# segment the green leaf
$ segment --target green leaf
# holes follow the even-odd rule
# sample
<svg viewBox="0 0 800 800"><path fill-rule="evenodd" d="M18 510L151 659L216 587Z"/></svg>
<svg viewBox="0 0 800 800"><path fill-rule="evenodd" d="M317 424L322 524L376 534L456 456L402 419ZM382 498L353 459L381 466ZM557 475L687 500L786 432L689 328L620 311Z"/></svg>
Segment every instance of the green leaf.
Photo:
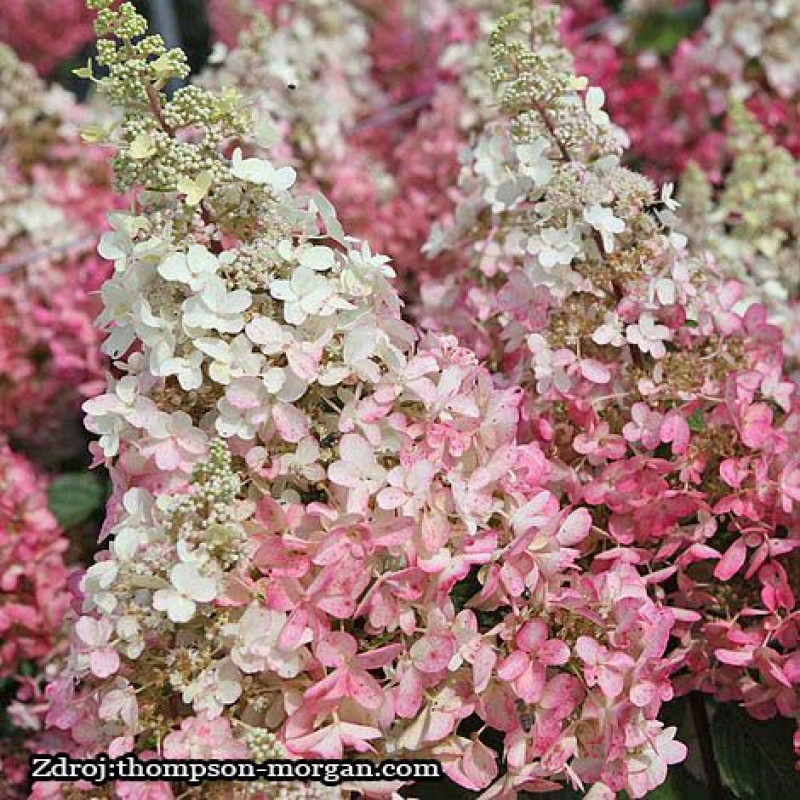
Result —
<svg viewBox="0 0 800 800"><path fill-rule="evenodd" d="M702 411L699 409L695 409L692 414L687 418L688 426L691 432L700 432L706 429L707 426Z"/></svg>
<svg viewBox="0 0 800 800"><path fill-rule="evenodd" d="M691 35L701 24L705 13L704 4L699 2L690 2L677 11L655 8L634 21L634 47L637 51L652 50L663 56L671 54L680 42Z"/></svg>
<svg viewBox="0 0 800 800"><path fill-rule="evenodd" d="M739 800L763 800L770 797L781 797L788 798L797 796L798 778L795 771L792 745L793 727L790 720L780 717L765 722L754 720L746 712L731 704L718 706L711 725L714 748L723 781Z"/></svg>
<svg viewBox="0 0 800 800"><path fill-rule="evenodd" d="M89 518L105 502L106 492L103 483L94 473L82 472L64 474L55 479L50 485L48 492L50 509L61 526L66 529L72 528Z"/></svg>
<svg viewBox="0 0 800 800"><path fill-rule="evenodd" d="M81 68L77 68L72 70L73 74L78 77L84 79L92 80L94 76L93 73L93 67L92 60L93 59L89 58L85 66Z"/></svg>
<svg viewBox="0 0 800 800"><path fill-rule="evenodd" d="M708 789L688 772L682 764L670 768L666 782L646 795L646 800L707 800L709 796Z"/></svg>

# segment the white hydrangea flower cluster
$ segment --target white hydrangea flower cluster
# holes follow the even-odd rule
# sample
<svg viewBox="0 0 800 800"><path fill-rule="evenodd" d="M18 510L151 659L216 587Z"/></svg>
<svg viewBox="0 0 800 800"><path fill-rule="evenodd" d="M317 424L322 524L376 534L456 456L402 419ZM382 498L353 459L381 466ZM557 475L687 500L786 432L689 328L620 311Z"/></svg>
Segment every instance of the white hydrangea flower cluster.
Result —
<svg viewBox="0 0 800 800"><path fill-rule="evenodd" d="M220 54L222 65L202 78L202 84L211 87L234 86L252 102L265 141L282 142L290 148L289 154L306 170L313 168L318 176L325 177L324 165L331 160L343 158L349 148L346 139L362 115L382 104L381 92L370 76L368 19L357 3L345 2L332 4L323 0L301 0L295 3L278 5L272 20L253 8L239 10L250 18L248 24L241 34L235 48Z"/></svg>
<svg viewBox="0 0 800 800"><path fill-rule="evenodd" d="M71 101L60 87L46 88L32 67L20 61L9 47L0 42L0 132L9 151L0 164L4 177L0 186L0 250L5 255L13 251L15 240L22 239L30 251L43 248L55 249L80 238L80 231L69 225L63 208L52 202L50 195L51 188L36 181L22 181L13 171L28 168L28 164L20 164L22 154L9 152L20 147L21 142L41 137L45 139L62 135L58 129L69 126L64 106Z"/></svg>
<svg viewBox="0 0 800 800"><path fill-rule="evenodd" d="M608 375L590 354L573 348L583 327L597 346L619 348L626 342L640 353L663 359L672 331L654 320L679 299L696 319L702 311L691 304L691 277L701 266L684 255L685 236L672 231L677 205L668 186L658 198L650 181L619 164L627 139L603 111L604 91L574 76L570 55L557 41L554 6L541 6L531 14L527 9L505 18L493 33L492 50L495 67L492 76L502 108L511 119L489 122L463 168L460 183L464 198L449 226L434 225L426 250L433 257L446 250L466 249L479 283L468 287L469 302L463 303L464 277L453 276L425 288L432 325L442 324L442 309L483 319L498 313L505 349L515 351L526 341L540 393L554 382L563 392L577 379L607 383ZM538 332L530 310L574 304L587 304L582 313L564 313L564 330L548 340ZM475 342L475 323L465 318L447 321ZM624 293L630 300L631 313L623 320L614 309ZM608 313L601 313L604 296L609 302ZM501 276L514 288L502 289Z"/></svg>
<svg viewBox="0 0 800 800"><path fill-rule="evenodd" d="M800 271L798 267L798 230L796 210L800 201L800 170L797 162L787 150L775 144L749 111L740 103L731 108L731 133L728 139L734 162L722 186L715 189L701 170L694 165L689 166L682 177L679 196L683 208L682 216L694 247L712 252L726 274L744 283L749 293L742 306L755 299L769 307L773 318L787 333L786 341L792 357L800 355L792 346L800 329Z"/></svg>

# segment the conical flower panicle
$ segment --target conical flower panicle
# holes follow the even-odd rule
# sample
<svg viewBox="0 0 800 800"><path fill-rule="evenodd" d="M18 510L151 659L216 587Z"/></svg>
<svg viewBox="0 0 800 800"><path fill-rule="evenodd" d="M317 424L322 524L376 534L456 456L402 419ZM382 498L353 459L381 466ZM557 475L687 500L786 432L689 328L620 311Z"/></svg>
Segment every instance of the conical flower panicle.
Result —
<svg viewBox="0 0 800 800"><path fill-rule="evenodd" d="M759 713L795 713L796 698L783 707L774 698L775 670L789 670L796 653L794 597L790 588L798 547L797 394L785 373L782 336L758 303L737 314L744 291L740 284L724 281L709 253L688 251L669 184L658 193L648 180L619 164L622 141L603 108L603 92L572 73L570 58L555 41L555 11L522 4L499 22L492 36L493 77L500 114L488 124L465 163L460 184L465 196L450 224L434 227L428 247L432 254L453 249L468 255L468 268L426 291L429 323L458 333L494 366L499 382L525 386L529 433L553 460L556 484L573 503L587 507L610 535L597 540L598 556L606 545L636 547L635 561L651 572L652 587L677 575L678 591L656 590L678 611L685 668L676 685L718 689L722 696L759 705ZM760 158L755 152L745 156L737 173ZM742 208L742 224L749 225L754 210Z"/></svg>

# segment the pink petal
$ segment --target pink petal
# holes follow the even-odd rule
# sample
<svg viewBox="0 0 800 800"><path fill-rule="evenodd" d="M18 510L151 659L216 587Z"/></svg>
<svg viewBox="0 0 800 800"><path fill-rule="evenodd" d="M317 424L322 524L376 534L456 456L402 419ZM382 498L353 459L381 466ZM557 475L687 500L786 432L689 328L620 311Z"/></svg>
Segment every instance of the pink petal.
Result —
<svg viewBox="0 0 800 800"><path fill-rule="evenodd" d="M569 660L570 654L570 649L564 642L556 639L550 639L541 646L536 654L541 662L549 666L563 665Z"/></svg>
<svg viewBox="0 0 800 800"><path fill-rule="evenodd" d="M727 581L740 570L745 561L747 553L747 547L743 539L737 539L726 552L716 566L714 571L714 575L718 580Z"/></svg>
<svg viewBox="0 0 800 800"><path fill-rule="evenodd" d="M292 443L297 443L306 436L308 429L308 421L304 413L298 409L287 404L281 403L274 407L273 412L273 417L278 433L284 441Z"/></svg>
<svg viewBox="0 0 800 800"><path fill-rule="evenodd" d="M533 653L543 644L547 637L548 631L546 623L541 620L531 620L523 625L517 634L516 639L518 646L528 653Z"/></svg>
<svg viewBox="0 0 800 800"><path fill-rule="evenodd" d="M380 685L375 678L365 671L361 670L357 670L350 673L347 678L347 683L348 695L360 705L365 708L372 709L380 708L384 701L384 695Z"/></svg>
<svg viewBox="0 0 800 800"><path fill-rule="evenodd" d="M417 714L422 704L423 690L422 678L419 672L414 669L407 669L400 681L395 696L395 710L401 717L409 719Z"/></svg>
<svg viewBox="0 0 800 800"><path fill-rule="evenodd" d="M686 758L688 751L687 747L680 742L673 739L678 729L673 726L665 729L658 737L656 749L660 757L669 765L680 763Z"/></svg>
<svg viewBox="0 0 800 800"><path fill-rule="evenodd" d="M308 616L306 611L297 608L290 616L278 639L278 646L283 650L291 652L301 645L303 641L306 629Z"/></svg>
<svg viewBox="0 0 800 800"><path fill-rule="evenodd" d="M317 374L318 364L314 357L296 347L291 347L287 354L287 359L289 366L294 373L301 379L309 382L314 380Z"/></svg>
<svg viewBox="0 0 800 800"><path fill-rule="evenodd" d="M321 758L334 759L341 759L343 755L343 745L340 737L334 726L327 727L311 732L306 735L290 740L288 744L292 752L301 756L317 755Z"/></svg>
<svg viewBox="0 0 800 800"><path fill-rule="evenodd" d="M377 503L380 508L386 510L392 510L401 506L406 502L407 494L400 489L387 487L379 492L377 496Z"/></svg>
<svg viewBox="0 0 800 800"><path fill-rule="evenodd" d="M368 670L381 668L389 664L397 658L405 649L404 645L399 643L382 647L374 650L359 654L356 659L361 667Z"/></svg>
<svg viewBox="0 0 800 800"><path fill-rule="evenodd" d="M630 700L637 707L642 708L648 705L657 697L657 693L652 683L646 682L636 684L631 688L630 695Z"/></svg>
<svg viewBox="0 0 800 800"><path fill-rule="evenodd" d="M496 754L480 741L473 741L467 746L463 758L463 773L471 781L473 789L481 789L486 787L494 780L498 773L498 768Z"/></svg>
<svg viewBox="0 0 800 800"><path fill-rule="evenodd" d="M528 655L520 651L515 651L510 654L498 665L497 674L501 679L510 682L516 680L524 671L528 667L529 661Z"/></svg>
<svg viewBox="0 0 800 800"><path fill-rule="evenodd" d="M120 664L120 660L117 652L110 648L106 648L91 653L89 658L91 671L96 676L100 678L106 678L118 671Z"/></svg>
<svg viewBox="0 0 800 800"><path fill-rule="evenodd" d="M453 656L455 649L452 637L444 634L429 634L413 644L410 653L415 666L421 671L427 673L436 673L446 669Z"/></svg>
<svg viewBox="0 0 800 800"><path fill-rule="evenodd" d="M492 672L497 659L495 652L489 647L481 647L475 655L473 662L473 669L474 687L476 692L483 692L486 688L491 678Z"/></svg>
<svg viewBox="0 0 800 800"><path fill-rule="evenodd" d="M769 406L764 403L756 403L748 408L743 417L741 437L744 444L752 448L759 448L769 439L772 429L773 413Z"/></svg>
<svg viewBox="0 0 800 800"><path fill-rule="evenodd" d="M548 709L559 709L559 717L564 718L570 714L582 692L579 683L574 676L561 673L554 676L546 685L541 701L542 707Z"/></svg>
<svg viewBox="0 0 800 800"><path fill-rule="evenodd" d="M581 363L581 372L584 378L596 384L605 384L609 382L611 378L611 374L607 367L597 360L591 359L584 359Z"/></svg>
<svg viewBox="0 0 800 800"><path fill-rule="evenodd" d="M509 594L516 597L520 596L525 591L525 582L523 576L515 566L510 564L503 564L500 571L501 580Z"/></svg>
<svg viewBox="0 0 800 800"><path fill-rule="evenodd" d="M256 379L242 378L230 385L227 389L225 395L231 406L240 410L250 410L258 407L261 395L261 386Z"/></svg>
<svg viewBox="0 0 800 800"><path fill-rule="evenodd" d="M715 560L721 558L720 553L711 547L697 543L692 545L678 558L676 563L679 567L684 568L696 562L711 559Z"/></svg>
<svg viewBox="0 0 800 800"><path fill-rule="evenodd" d="M579 543L585 539L592 527L592 518L590 512L584 508L580 508L570 513L568 517L563 522L558 532L558 540L560 544L569 547Z"/></svg>
<svg viewBox="0 0 800 800"><path fill-rule="evenodd" d="M545 683L545 667L541 664L537 662L529 664L527 668L514 683L514 687L519 697L527 703L538 703L541 698Z"/></svg>
<svg viewBox="0 0 800 800"><path fill-rule="evenodd" d="M745 666L751 663L753 659L753 655L752 651L737 651L718 648L714 651L715 655L720 662L732 666Z"/></svg>
<svg viewBox="0 0 800 800"><path fill-rule="evenodd" d="M585 663L590 664L597 663L602 654L602 647L593 639L586 636L580 636L577 641L575 649L577 654Z"/></svg>
<svg viewBox="0 0 800 800"><path fill-rule="evenodd" d="M685 452L688 446L691 436L689 427L686 421L679 412L669 413L660 426L660 435L663 442L672 442L672 449L674 453L681 454Z"/></svg>
<svg viewBox="0 0 800 800"><path fill-rule="evenodd" d="M618 697L622 691L624 686L624 680L622 676L614 670L600 668L598 675L598 684L605 695L610 698Z"/></svg>
<svg viewBox="0 0 800 800"><path fill-rule="evenodd" d="M367 748L358 745L373 739L380 738L382 735L380 731L373 727L347 722L342 722L339 726L341 730L344 741L349 744L355 745L359 752L365 752Z"/></svg>
<svg viewBox="0 0 800 800"><path fill-rule="evenodd" d="M315 654L319 660L324 666L331 667L339 667L349 658L355 655L357 651L357 644L355 639L350 635L344 632L339 631L327 634L318 644L315 650Z"/></svg>

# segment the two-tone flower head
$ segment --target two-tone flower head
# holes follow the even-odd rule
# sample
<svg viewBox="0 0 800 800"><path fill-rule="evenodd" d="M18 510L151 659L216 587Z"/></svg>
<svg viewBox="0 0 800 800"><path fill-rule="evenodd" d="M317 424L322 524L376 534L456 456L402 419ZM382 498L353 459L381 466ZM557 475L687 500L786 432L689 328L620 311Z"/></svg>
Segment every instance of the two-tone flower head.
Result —
<svg viewBox="0 0 800 800"><path fill-rule="evenodd" d="M166 51L130 4L90 0L97 11L99 86L121 111L113 137L117 186L137 198L131 213L118 215L100 247L115 263L115 275L103 286L103 324L116 372L105 393L85 404L88 428L101 436L94 453L109 466L115 486L104 532L108 544L82 580L82 615L74 626L69 668L50 688L50 724L72 736L74 754L139 752L337 758L433 757L460 785L503 796L567 783L644 795L686 751L657 717L660 704L671 696L665 651L674 616L648 597L646 582L631 565L635 554L586 566L581 555L602 533L588 512L544 488L554 470L539 444L517 441L522 393L513 386L498 388L473 354L448 335L424 337L402 320L388 260L344 233L328 200L291 191L296 171L266 158L252 137L253 123L236 94L187 86L167 99L163 86L188 72L181 51ZM257 796L263 787L204 786L203 797ZM384 795L400 788L390 784L370 791ZM106 793L123 797L131 787L117 786ZM189 788L164 786L163 797Z"/></svg>
<svg viewBox="0 0 800 800"><path fill-rule="evenodd" d="M782 335L759 304L740 305L745 289L717 273L712 256L686 248L670 184L657 191L650 181L619 164L625 142L603 109L603 92L573 73L570 56L557 41L554 8L521 6L500 21L492 36L493 80L500 114L487 125L463 165L460 187L464 197L451 219L432 229L428 252L466 254L467 268L424 286L423 318L428 325L455 332L489 362L499 384L523 385L530 435L554 462L553 485L572 502L590 509L595 523L608 530L609 538L596 542L595 558L615 559L614 547L632 548L657 596L676 611L687 660L677 685L699 687L742 702L773 683L770 664L790 664L796 650L797 613L792 588L798 554L797 392L785 373ZM763 712L794 715L793 701ZM797 690L794 677L786 679L788 696Z"/></svg>

